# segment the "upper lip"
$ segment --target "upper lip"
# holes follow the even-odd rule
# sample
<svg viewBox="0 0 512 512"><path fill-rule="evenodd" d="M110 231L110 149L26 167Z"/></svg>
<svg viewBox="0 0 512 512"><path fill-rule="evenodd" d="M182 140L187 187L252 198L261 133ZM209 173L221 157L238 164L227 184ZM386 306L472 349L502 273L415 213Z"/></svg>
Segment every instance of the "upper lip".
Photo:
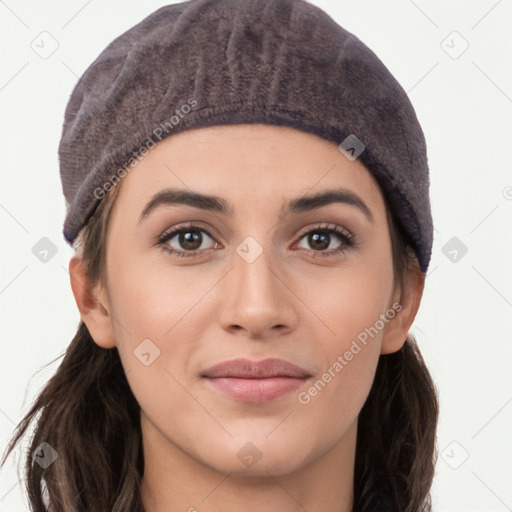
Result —
<svg viewBox="0 0 512 512"><path fill-rule="evenodd" d="M230 377L233 378L251 378L255 379L260 378L285 377L298 378L306 378L311 376L306 370L285 360L272 358L259 361L254 361L246 359L236 359L222 362L203 371L201 377L214 378Z"/></svg>

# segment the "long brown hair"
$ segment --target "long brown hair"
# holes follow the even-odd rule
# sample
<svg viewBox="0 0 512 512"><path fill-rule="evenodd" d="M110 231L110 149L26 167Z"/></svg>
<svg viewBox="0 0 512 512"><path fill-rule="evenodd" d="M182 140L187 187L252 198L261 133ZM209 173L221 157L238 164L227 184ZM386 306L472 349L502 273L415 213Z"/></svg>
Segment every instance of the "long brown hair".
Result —
<svg viewBox="0 0 512 512"><path fill-rule="evenodd" d="M66 350L60 366L38 395L27 413L17 426L4 454L1 467L34 421L35 427L24 463L25 483L31 512L144 512L139 488L144 469L140 420L140 407L129 386L116 348L103 349L94 342L85 324L80 320L75 336ZM372 388L359 416L354 483L354 512L386 511L399 512L422 512L430 510L430 493L436 458L436 431L438 415L438 405L436 389L413 336L409 334L402 348L397 352L380 356ZM110 215L120 188L118 184L103 198L75 243L75 250L84 263L91 284L105 279L105 250ZM402 284L407 265L415 264L413 254L388 208L387 212L392 244L395 281ZM31 454L44 450L41 443L47 443L59 456L45 469Z"/></svg>

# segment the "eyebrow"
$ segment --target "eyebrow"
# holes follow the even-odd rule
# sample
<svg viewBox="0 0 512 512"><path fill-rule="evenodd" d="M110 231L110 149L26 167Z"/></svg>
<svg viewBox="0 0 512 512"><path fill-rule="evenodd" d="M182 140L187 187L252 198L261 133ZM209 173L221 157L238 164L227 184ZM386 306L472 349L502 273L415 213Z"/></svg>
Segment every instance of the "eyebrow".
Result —
<svg viewBox="0 0 512 512"><path fill-rule="evenodd" d="M175 188L169 188L156 193L146 205L143 210L139 218L138 223L139 223L149 216L157 207L164 205L187 205L200 209L230 216L232 216L234 211L227 201L220 197L213 195L208 195L193 191ZM372 224L374 219L371 211L361 198L355 192L341 188L337 188L320 192L316 194L304 196L292 199L286 204L283 212L283 216L290 214L311 211L333 203L342 203L359 209L367 218Z"/></svg>

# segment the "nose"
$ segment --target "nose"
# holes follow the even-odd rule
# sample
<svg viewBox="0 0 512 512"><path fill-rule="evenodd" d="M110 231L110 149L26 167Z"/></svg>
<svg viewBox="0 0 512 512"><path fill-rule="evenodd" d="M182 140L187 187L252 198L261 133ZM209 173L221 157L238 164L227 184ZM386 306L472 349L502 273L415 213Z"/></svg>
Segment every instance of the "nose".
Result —
<svg viewBox="0 0 512 512"><path fill-rule="evenodd" d="M242 332L251 339L266 339L295 330L298 318L297 311L297 300L294 295L290 276L286 272L282 265L278 265L272 258L269 250L264 250L254 261L246 260L235 252L233 256L233 267L224 280L222 292L224 297L219 314L219 320L223 329L232 333Z"/></svg>

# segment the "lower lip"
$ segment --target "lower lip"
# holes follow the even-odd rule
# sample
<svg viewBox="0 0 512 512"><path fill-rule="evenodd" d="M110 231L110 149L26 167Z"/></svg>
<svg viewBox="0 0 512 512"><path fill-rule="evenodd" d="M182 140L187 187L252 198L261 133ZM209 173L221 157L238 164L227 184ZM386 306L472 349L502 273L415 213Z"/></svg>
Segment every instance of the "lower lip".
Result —
<svg viewBox="0 0 512 512"><path fill-rule="evenodd" d="M235 378L221 377L217 378L207 378L214 388L227 395L240 401L257 403L260 402L267 402L281 397L298 389L306 380L305 378L277 377L256 379L252 378Z"/></svg>

